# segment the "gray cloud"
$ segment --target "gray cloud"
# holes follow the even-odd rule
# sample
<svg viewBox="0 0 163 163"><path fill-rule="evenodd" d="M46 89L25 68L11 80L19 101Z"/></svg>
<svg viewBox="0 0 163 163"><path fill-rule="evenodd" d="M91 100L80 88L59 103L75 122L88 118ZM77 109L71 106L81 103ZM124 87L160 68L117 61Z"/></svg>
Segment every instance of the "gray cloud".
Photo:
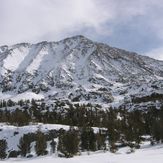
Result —
<svg viewBox="0 0 163 163"><path fill-rule="evenodd" d="M97 31L101 29L100 24L104 22L108 19L109 15L102 11L102 5L98 9L94 0L89 0L31 0L33 1L26 0L1 0L0 3L2 7L2 10L0 10L0 18L1 22L0 31L1 38L0 40L0 44L17 42L24 41L38 41L45 38L54 39L58 39L65 36L74 31L79 31L83 29L83 28L87 28L92 27L97 29Z"/></svg>
<svg viewBox="0 0 163 163"><path fill-rule="evenodd" d="M110 44L116 46L130 50L134 50L138 52L147 54L150 56L154 56L151 54L157 51L153 49L162 49L161 47L163 43L163 16L163 2L160 0L123 0L0 0L0 45L5 44L14 44L20 42L36 42L44 40L55 41L76 34L83 34L98 41L102 41ZM163 59L158 54L156 58Z"/></svg>

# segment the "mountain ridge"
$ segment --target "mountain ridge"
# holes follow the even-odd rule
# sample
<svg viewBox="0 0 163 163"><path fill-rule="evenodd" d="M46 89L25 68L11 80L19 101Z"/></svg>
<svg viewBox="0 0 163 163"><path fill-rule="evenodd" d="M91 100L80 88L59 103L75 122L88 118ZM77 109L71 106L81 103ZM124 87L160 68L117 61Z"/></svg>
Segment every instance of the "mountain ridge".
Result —
<svg viewBox="0 0 163 163"><path fill-rule="evenodd" d="M136 94L148 95L154 92L162 92L163 68L163 61L159 61L146 56L142 56L136 53L112 47L106 44L94 42L84 36L78 35L55 42L49 42L45 41L35 44L21 43L11 46L0 46L0 88L1 94L13 94L17 95L26 92L32 92L36 94L43 94L46 99L49 96L59 99L67 99L71 101L79 101L110 103L120 103L119 99L124 99ZM157 89L152 88L153 83L157 83ZM141 92L142 87L148 91L145 92ZM127 92L121 95L120 92ZM135 92L132 91L136 88Z"/></svg>

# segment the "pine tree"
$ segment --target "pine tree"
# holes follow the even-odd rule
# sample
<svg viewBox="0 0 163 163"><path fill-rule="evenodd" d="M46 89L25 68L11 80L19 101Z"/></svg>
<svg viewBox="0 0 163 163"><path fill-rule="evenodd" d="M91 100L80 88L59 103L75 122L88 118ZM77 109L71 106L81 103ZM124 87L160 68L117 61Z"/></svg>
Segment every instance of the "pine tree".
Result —
<svg viewBox="0 0 163 163"><path fill-rule="evenodd" d="M27 153L30 153L31 147L30 142L31 144L30 137L27 135L23 135L23 137L21 137L19 143L18 147L20 151L21 156L25 157Z"/></svg>
<svg viewBox="0 0 163 163"><path fill-rule="evenodd" d="M15 105L15 104L10 98L7 102L7 106L11 107Z"/></svg>
<svg viewBox="0 0 163 163"><path fill-rule="evenodd" d="M96 137L92 128L90 127L83 127L81 130L81 146L82 150L87 150L88 152L91 151L96 151Z"/></svg>
<svg viewBox="0 0 163 163"><path fill-rule="evenodd" d="M78 132L74 129L71 128L69 131L65 131L61 133L60 132L58 147L58 151L59 151L63 154L64 154L65 157L72 157L72 156L77 154L79 150L79 137Z"/></svg>
<svg viewBox="0 0 163 163"><path fill-rule="evenodd" d="M13 114L12 115L11 122L19 126L27 125L28 124L30 119L27 111L23 111L17 108Z"/></svg>
<svg viewBox="0 0 163 163"><path fill-rule="evenodd" d="M7 155L6 152L7 147L7 143L6 140L2 139L1 141L0 139L0 159L5 159Z"/></svg>
<svg viewBox="0 0 163 163"><path fill-rule="evenodd" d="M97 144L98 151L99 150L104 150L105 152L106 148L106 134L103 134L101 130L100 129L99 133L96 134Z"/></svg>
<svg viewBox="0 0 163 163"><path fill-rule="evenodd" d="M53 138L50 144L52 153L55 153L56 146L56 142L54 140Z"/></svg>
<svg viewBox="0 0 163 163"><path fill-rule="evenodd" d="M159 126L160 124L160 135L162 143L163 141L163 106L161 106L159 115L160 117Z"/></svg>
<svg viewBox="0 0 163 163"><path fill-rule="evenodd" d="M38 156L42 155L46 155L47 153L46 149L47 147L46 137L45 137L44 133L40 132L42 131L37 131L36 138L36 143L35 147L36 153Z"/></svg>
<svg viewBox="0 0 163 163"><path fill-rule="evenodd" d="M111 127L109 131L108 130L109 135L108 140L109 138L110 150L111 152L115 153L117 149L117 148L115 144L119 138L119 136L116 130L117 129L115 129Z"/></svg>
<svg viewBox="0 0 163 163"><path fill-rule="evenodd" d="M156 142L159 142L161 139L161 132L159 122L160 121L157 120L153 121L152 128L152 136L155 141L156 139Z"/></svg>

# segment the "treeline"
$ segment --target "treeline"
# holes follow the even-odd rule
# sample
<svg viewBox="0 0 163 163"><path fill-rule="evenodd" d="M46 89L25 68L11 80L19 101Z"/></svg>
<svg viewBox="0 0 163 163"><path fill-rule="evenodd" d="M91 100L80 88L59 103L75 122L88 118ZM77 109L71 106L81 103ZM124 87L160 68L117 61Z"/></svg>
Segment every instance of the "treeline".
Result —
<svg viewBox="0 0 163 163"><path fill-rule="evenodd" d="M59 143L57 147L61 153L66 157L69 157L76 154L81 150L92 150L105 149L106 145L105 142L109 140L110 150L115 151L117 147L117 143L120 143L122 145L127 145L131 147L139 148L139 145L143 139L143 135L151 135L151 144L157 143L163 141L163 105L159 108L154 107L150 107L144 111L140 109L138 110L128 110L124 107L114 108L110 107L110 108L104 110L98 106L93 106L90 104L85 105L81 105L77 104L73 105L67 102L60 102L58 101L53 104L47 105L42 101L38 101L32 100L32 102L26 101L22 101L15 104L10 101L10 107L8 106L8 102L6 102L7 105L0 110L0 122L7 122L10 124L20 126L27 125L32 122L32 123L41 122L43 123L60 124L79 127L79 131L73 131L72 135L65 131L60 131L59 138ZM106 130L105 134L101 134L97 135L91 131L91 127L105 128ZM72 143L65 144L74 136L73 140L79 143L81 145L77 147ZM31 140L35 141L44 137L46 135L42 134L42 136L35 137ZM71 150L76 152L69 153L69 146L71 146ZM89 141L86 139L90 137L92 138ZM42 145L38 143L38 147ZM46 154L46 150L42 153ZM81 133L85 130L84 134ZM54 141L53 144L57 144ZM43 138L41 141L43 142ZM39 155L39 153L36 154Z"/></svg>
<svg viewBox="0 0 163 163"><path fill-rule="evenodd" d="M54 153L58 155L60 157L72 157L75 155L80 155L81 152L86 151L89 153L91 151L103 150L107 150L108 135L106 130L99 130L98 132L94 132L94 131L91 127L87 127L79 128L69 127L71 128L67 131L63 129L58 130L51 130L47 133L44 133L39 130L35 133L31 133L25 134L20 138L18 146L18 150L7 151L7 142L4 138L4 140L0 140L0 157L1 159L18 157L18 156L27 157L34 157L31 153L35 152L37 156L41 156ZM30 151L32 150L32 143L34 144L33 146L34 151Z"/></svg>
<svg viewBox="0 0 163 163"><path fill-rule="evenodd" d="M132 103L137 103L148 102L152 101L156 102L158 99L158 101L162 101L163 103L163 94L157 93L151 93L153 94L141 97L133 97L132 99Z"/></svg>

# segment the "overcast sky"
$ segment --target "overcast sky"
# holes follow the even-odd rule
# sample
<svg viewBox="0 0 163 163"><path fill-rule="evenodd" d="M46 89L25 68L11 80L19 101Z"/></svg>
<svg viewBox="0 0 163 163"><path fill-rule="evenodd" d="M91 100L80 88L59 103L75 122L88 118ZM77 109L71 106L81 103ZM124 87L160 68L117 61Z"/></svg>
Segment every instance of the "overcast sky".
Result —
<svg viewBox="0 0 163 163"><path fill-rule="evenodd" d="M81 34L93 40L97 41L104 42L110 45L128 50L137 52L144 55L148 55L157 59L163 60L163 0L0 0L0 45L9 44L14 44L22 42L29 42L33 43L45 40L50 41L55 41L63 39L63 38Z"/></svg>

